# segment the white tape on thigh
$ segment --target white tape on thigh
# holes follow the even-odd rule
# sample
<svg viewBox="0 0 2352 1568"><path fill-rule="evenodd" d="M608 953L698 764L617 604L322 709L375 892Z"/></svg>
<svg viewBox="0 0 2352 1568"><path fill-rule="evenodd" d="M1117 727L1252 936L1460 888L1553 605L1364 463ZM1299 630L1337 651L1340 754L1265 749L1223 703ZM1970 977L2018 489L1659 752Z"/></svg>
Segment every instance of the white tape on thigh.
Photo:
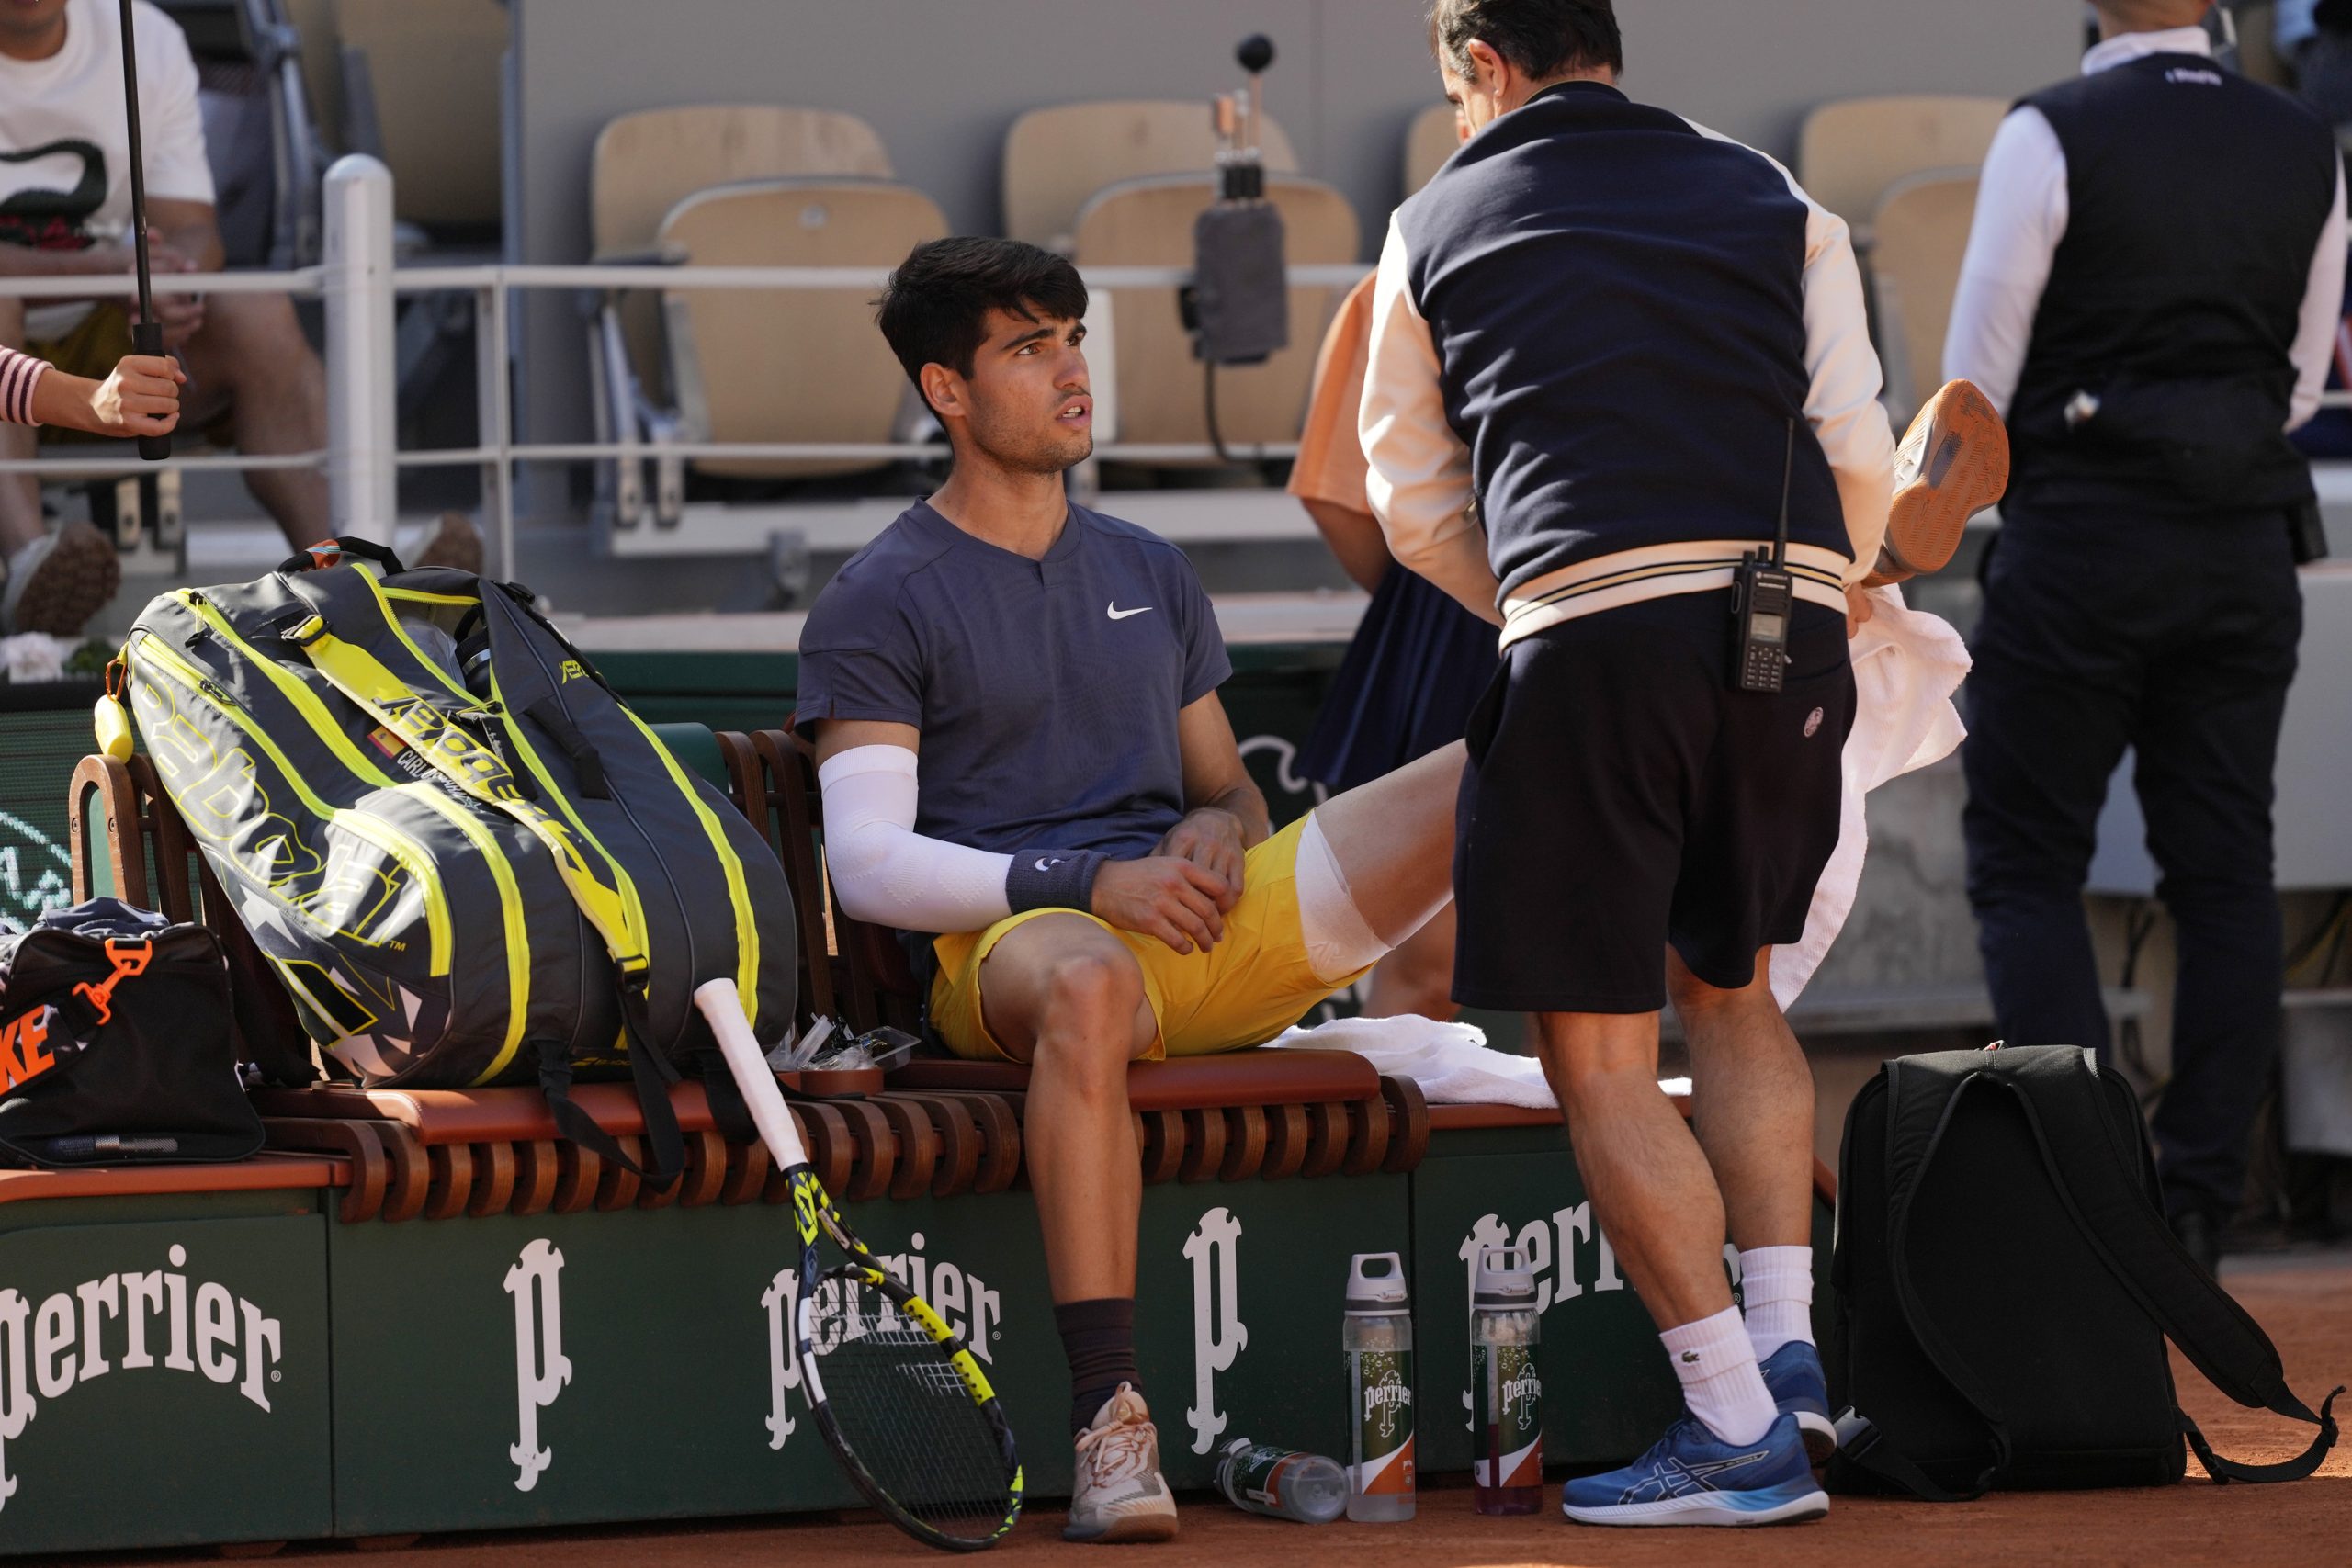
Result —
<svg viewBox="0 0 2352 1568"><path fill-rule="evenodd" d="M1318 979L1337 984L1385 956L1393 945L1378 937L1360 911L1317 818L1310 814L1299 840L1295 877L1303 936L1311 967Z"/></svg>

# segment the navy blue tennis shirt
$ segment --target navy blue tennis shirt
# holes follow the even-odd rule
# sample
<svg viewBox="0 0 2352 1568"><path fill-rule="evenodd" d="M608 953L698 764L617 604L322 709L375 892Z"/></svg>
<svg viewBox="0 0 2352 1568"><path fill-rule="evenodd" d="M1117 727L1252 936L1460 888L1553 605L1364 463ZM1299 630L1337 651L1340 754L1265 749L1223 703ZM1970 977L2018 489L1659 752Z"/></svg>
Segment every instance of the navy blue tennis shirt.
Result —
<svg viewBox="0 0 2352 1568"><path fill-rule="evenodd" d="M808 734L820 718L912 724L922 732L917 833L985 851L1097 851L1115 860L1144 857L1185 812L1177 717L1181 709L1215 690L1232 671L1210 602L1181 549L1144 529L1073 504L1061 536L1036 561L972 536L919 501L854 557L818 595L800 637L797 724Z"/></svg>

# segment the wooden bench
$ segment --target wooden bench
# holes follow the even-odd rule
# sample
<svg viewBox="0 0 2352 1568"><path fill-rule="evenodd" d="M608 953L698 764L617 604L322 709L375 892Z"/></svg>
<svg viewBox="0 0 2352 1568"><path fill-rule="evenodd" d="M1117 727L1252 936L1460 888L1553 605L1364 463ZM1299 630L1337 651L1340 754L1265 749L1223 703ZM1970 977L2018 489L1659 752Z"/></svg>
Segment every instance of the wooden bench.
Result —
<svg viewBox="0 0 2352 1568"><path fill-rule="evenodd" d="M256 1091L270 1149L331 1156L351 1173L337 1213L350 1223L784 1201L764 1149L723 1139L698 1083L671 1091L688 1152L681 1181L661 1189L558 1136L542 1096L533 1087L455 1090L367 1089L336 1083ZM1351 1053L1277 1051L1133 1066L1129 1091L1148 1183L1303 1178L1413 1169L1428 1148L1429 1111L1416 1085L1382 1077ZM925 1059L898 1072L785 1075L813 1165L829 1189L848 1201L1005 1190L1023 1184L1021 1124L1028 1069L1016 1065ZM854 1033L883 1023L918 1029L922 1003L897 938L839 909L822 868L822 814L808 749L786 730L710 736L729 796L776 850L792 888L800 938L798 1028L830 1017ZM71 805L74 896L96 894L102 850L109 892L177 920L203 920L229 951L241 1046L248 1060L297 1059L309 1049L284 996L142 754L125 761L86 757L74 774ZM642 1117L629 1085L587 1084L574 1098L634 1158L642 1156Z"/></svg>

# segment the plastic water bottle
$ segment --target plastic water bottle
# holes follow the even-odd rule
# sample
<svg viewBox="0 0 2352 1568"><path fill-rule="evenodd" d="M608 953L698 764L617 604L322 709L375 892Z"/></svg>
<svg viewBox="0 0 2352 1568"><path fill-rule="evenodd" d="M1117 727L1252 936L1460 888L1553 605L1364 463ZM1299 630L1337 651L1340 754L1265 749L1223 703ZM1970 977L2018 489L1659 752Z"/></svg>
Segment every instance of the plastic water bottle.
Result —
<svg viewBox="0 0 2352 1568"><path fill-rule="evenodd" d="M1315 1524L1329 1523L1340 1517L1345 1507L1349 1491L1346 1474L1340 1464L1329 1458L1249 1441L1244 1438L1225 1445L1216 1471L1216 1485L1228 1502L1248 1512Z"/></svg>
<svg viewBox="0 0 2352 1568"><path fill-rule="evenodd" d="M1539 1325L1534 1277L1523 1255L1512 1249L1490 1248L1481 1252L1473 1289L1471 1385L1474 1415L1474 1510L1482 1515L1534 1514L1542 1505L1541 1383L1536 1363Z"/></svg>
<svg viewBox="0 0 2352 1568"><path fill-rule="evenodd" d="M1353 1522L1389 1522L1411 1519L1415 1513L1414 1375L1408 1286L1398 1253L1356 1254L1351 1260L1343 1325L1350 1397L1351 1459L1346 1515Z"/></svg>

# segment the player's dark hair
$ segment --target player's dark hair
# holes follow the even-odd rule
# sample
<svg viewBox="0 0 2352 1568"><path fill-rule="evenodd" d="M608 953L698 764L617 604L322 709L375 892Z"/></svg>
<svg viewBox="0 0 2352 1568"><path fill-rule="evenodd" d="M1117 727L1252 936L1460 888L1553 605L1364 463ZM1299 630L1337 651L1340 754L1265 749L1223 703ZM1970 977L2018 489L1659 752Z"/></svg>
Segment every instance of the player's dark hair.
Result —
<svg viewBox="0 0 2352 1568"><path fill-rule="evenodd" d="M1431 50L1456 76L1472 74L1467 45L1474 39L1483 39L1518 71L1536 81L1605 66L1613 73L1623 71L1623 45L1612 0L1433 0L1428 15Z"/></svg>
<svg viewBox="0 0 2352 1568"><path fill-rule="evenodd" d="M920 394L922 367L936 362L969 377L985 333L986 316L992 308L1028 321L1083 319L1089 294L1076 268L1065 258L1034 245L1008 239L960 236L918 244L890 276L876 306L877 325Z"/></svg>

